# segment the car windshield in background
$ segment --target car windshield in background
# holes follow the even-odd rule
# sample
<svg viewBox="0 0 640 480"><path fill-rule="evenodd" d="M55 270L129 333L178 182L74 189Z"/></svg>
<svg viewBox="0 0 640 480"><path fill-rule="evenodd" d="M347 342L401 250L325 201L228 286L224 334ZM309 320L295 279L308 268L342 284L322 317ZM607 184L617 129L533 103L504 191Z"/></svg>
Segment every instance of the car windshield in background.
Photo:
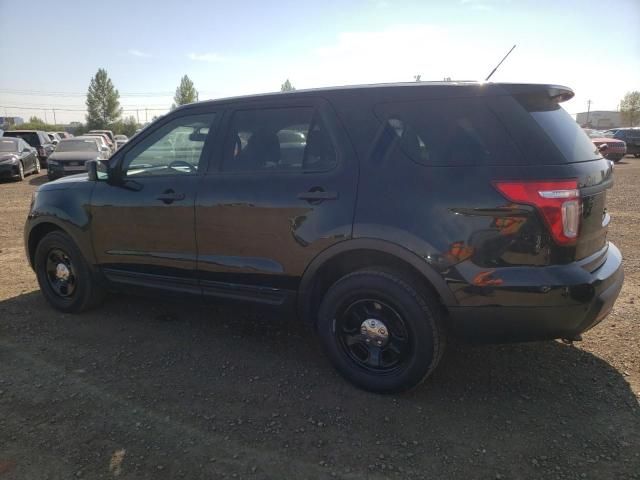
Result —
<svg viewBox="0 0 640 480"><path fill-rule="evenodd" d="M6 137L12 137L21 138L31 145L31 146L35 147L39 146L40 142L39 141L38 134L34 132L17 132L5 132L4 135Z"/></svg>
<svg viewBox="0 0 640 480"><path fill-rule="evenodd" d="M12 140L1 140L0 143L0 152L17 152L17 143L19 142Z"/></svg>
<svg viewBox="0 0 640 480"><path fill-rule="evenodd" d="M58 145L56 152L66 152L89 151L96 152L98 151L98 147L96 142L92 140L62 140Z"/></svg>

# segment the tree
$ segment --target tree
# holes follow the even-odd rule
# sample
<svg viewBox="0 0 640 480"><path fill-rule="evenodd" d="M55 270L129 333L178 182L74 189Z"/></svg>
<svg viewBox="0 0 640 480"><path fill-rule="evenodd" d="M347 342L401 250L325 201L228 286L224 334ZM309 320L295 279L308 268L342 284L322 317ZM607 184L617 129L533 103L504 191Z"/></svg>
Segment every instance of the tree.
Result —
<svg viewBox="0 0 640 480"><path fill-rule="evenodd" d="M421 74L417 74L415 75L414 76L414 81L416 82L420 82L421 80Z"/></svg>
<svg viewBox="0 0 640 480"><path fill-rule="evenodd" d="M109 127L118 120L122 112L119 101L119 91L115 89L111 80L104 69L99 69L95 76L91 80L88 90L86 102L88 112L86 116L88 129L105 129Z"/></svg>
<svg viewBox="0 0 640 480"><path fill-rule="evenodd" d="M193 83L186 74L181 79L180 85L176 89L174 97L174 104L172 105L172 109L178 106L196 102L198 99L198 92L195 88Z"/></svg>
<svg viewBox="0 0 640 480"><path fill-rule="evenodd" d="M620 104L620 110L622 114L623 121L631 127L635 126L639 123L640 117L640 91L633 91L627 93L622 100Z"/></svg>
<svg viewBox="0 0 640 480"><path fill-rule="evenodd" d="M130 116L123 121L121 133L129 137L133 136L138 128L138 125L134 116Z"/></svg>
<svg viewBox="0 0 640 480"><path fill-rule="evenodd" d="M285 79L287 80L281 85L281 90L282 92L293 91L295 90L295 88L291 83L289 79Z"/></svg>

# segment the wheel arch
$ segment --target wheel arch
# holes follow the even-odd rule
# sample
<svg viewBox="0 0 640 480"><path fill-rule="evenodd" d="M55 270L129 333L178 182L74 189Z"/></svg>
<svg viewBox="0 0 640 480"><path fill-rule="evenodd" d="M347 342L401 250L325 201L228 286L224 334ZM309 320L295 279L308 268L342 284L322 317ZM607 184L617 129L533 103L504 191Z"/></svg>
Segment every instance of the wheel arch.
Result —
<svg viewBox="0 0 640 480"><path fill-rule="evenodd" d="M315 324L315 313L325 292L337 279L353 271L371 266L386 267L403 274L411 280L432 291L445 309L449 306L458 304L453 294L440 274L416 254L397 244L383 240L373 239L355 239L338 243L317 255L308 266L303 274L298 291L297 303L296 307L299 317L311 324Z"/></svg>
<svg viewBox="0 0 640 480"><path fill-rule="evenodd" d="M66 230L56 223L49 221L44 221L33 226L29 232L27 242L27 253L29 262L32 268L34 268L35 251L39 242L49 233L55 231L59 231L68 234Z"/></svg>

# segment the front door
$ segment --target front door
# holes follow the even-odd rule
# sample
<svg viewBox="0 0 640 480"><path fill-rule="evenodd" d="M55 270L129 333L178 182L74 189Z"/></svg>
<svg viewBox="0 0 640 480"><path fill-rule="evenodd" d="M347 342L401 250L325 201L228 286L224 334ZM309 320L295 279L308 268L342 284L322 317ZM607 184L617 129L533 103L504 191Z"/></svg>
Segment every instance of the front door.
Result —
<svg viewBox="0 0 640 480"><path fill-rule="evenodd" d="M196 204L196 235L198 246L198 267L204 294L279 304L290 298L309 262L319 253L333 244L347 239L351 236L357 177L357 164L348 141L340 128L332 110L324 101L311 99L256 106L230 108L226 115L225 137L217 165L203 177Z"/></svg>
<svg viewBox="0 0 640 480"><path fill-rule="evenodd" d="M110 160L116 179L111 182L97 182L92 198L93 244L98 263L110 280L144 286L164 288L177 291L199 292L196 276L196 245L194 227L194 209L197 185L205 167L214 118L213 112L178 116L165 121L138 141L134 140Z"/></svg>

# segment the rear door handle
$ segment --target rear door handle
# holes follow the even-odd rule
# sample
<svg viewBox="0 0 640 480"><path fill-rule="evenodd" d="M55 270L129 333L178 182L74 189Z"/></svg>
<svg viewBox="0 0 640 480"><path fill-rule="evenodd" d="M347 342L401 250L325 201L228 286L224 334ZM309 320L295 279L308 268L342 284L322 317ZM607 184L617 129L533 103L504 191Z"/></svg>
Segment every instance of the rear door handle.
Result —
<svg viewBox="0 0 640 480"><path fill-rule="evenodd" d="M297 196L298 199L310 201L315 201L334 200L338 198L338 193L330 191L316 190L318 191L310 191L299 193Z"/></svg>
<svg viewBox="0 0 640 480"><path fill-rule="evenodd" d="M176 193L172 190L167 190L161 194L156 197L156 199L160 200L167 204L174 202L172 201L177 201L184 200L185 198L185 194L181 193Z"/></svg>

